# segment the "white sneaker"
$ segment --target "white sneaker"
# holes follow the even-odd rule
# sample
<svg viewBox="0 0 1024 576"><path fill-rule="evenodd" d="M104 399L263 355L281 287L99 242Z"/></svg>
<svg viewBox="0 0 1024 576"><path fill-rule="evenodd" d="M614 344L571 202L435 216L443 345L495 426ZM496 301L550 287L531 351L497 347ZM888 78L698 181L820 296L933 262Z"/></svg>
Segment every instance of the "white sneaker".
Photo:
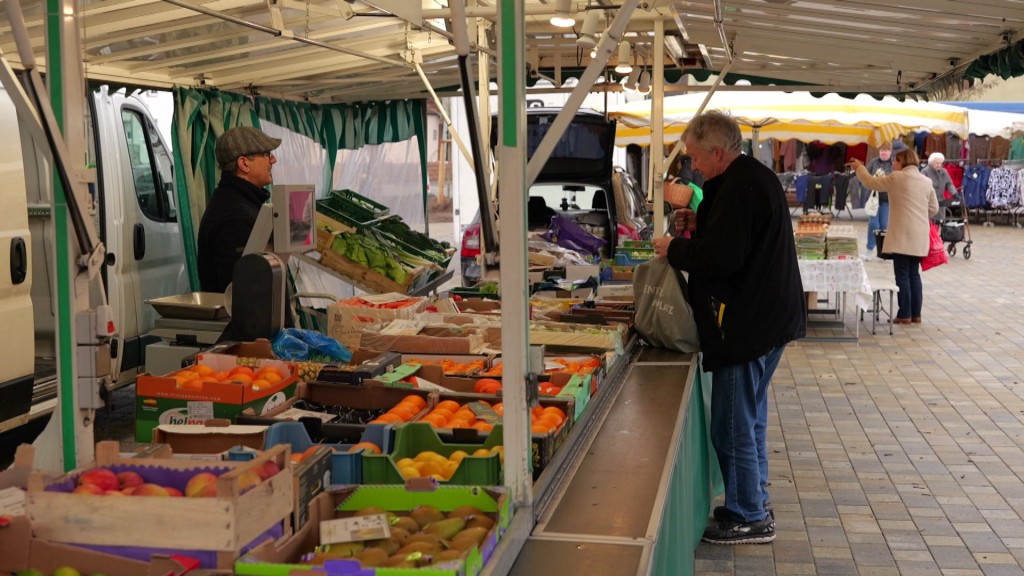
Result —
<svg viewBox="0 0 1024 576"><path fill-rule="evenodd" d="M871 261L875 259L874 253L870 252L864 252L861 257L862 261Z"/></svg>

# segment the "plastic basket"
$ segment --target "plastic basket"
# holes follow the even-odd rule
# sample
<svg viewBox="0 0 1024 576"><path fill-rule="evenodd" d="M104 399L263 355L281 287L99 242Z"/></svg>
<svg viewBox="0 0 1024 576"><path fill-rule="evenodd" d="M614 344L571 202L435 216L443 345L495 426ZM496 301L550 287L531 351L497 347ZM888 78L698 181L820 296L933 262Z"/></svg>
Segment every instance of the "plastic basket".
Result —
<svg viewBox="0 0 1024 576"><path fill-rule="evenodd" d="M497 453L486 456L471 456L473 452L481 448L490 449L503 443L503 435L497 426L482 444L474 444L446 443L441 440L430 424L412 422L397 428L394 449L390 455L370 455L363 452L363 484L403 484L405 480L398 471L395 462L403 458L413 458L423 451L433 451L447 458L455 451L461 450L471 455L465 457L446 484L453 485L467 485L490 486L500 485L502 481L502 471L500 458Z"/></svg>
<svg viewBox="0 0 1024 576"><path fill-rule="evenodd" d="M361 484L363 479L363 455L367 450L350 451L352 444L321 444L331 448L334 452L331 457L331 484ZM302 453L314 445L303 424L299 422L280 422L270 426L267 431L264 449L268 449L281 444L290 444L294 453ZM382 424L367 424L360 441L373 443L380 447L385 455L391 450L392 426Z"/></svg>

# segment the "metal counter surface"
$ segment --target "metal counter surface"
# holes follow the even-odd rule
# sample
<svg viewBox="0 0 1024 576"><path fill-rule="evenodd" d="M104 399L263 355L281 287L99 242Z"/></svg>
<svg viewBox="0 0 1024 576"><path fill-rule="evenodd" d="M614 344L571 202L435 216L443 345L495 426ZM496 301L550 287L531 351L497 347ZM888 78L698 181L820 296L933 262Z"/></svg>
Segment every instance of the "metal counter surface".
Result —
<svg viewBox="0 0 1024 576"><path fill-rule="evenodd" d="M694 374L692 367L695 356L645 347L621 379L619 389L605 414L597 412L590 417L604 417L590 437L580 439L584 446L575 460L564 465L575 468L561 485L549 487L554 491L553 504L547 507L512 567L510 574L537 576L571 576L577 574L632 574L649 565L657 528L651 521L664 505L665 485L675 461L673 438Z"/></svg>

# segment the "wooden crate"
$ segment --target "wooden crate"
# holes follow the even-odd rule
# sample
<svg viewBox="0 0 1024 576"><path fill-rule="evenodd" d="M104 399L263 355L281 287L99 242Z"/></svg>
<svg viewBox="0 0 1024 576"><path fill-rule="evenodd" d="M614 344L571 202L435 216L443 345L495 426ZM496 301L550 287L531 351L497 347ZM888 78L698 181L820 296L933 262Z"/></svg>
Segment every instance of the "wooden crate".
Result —
<svg viewBox="0 0 1024 576"><path fill-rule="evenodd" d="M26 507L35 536L48 541L83 545L151 547L165 549L217 552L218 564L232 561L246 545L282 521L288 523L293 511L294 483L290 462L290 448L286 445L278 446L247 462L212 462L158 458L121 458L118 442L100 442L96 448L96 461L49 482L38 472L29 476ZM55 489L74 482L80 474L97 467L137 471L145 477L147 473L183 476L207 470L220 472L216 497L111 496L67 493ZM276 461L281 471L242 494L239 481L244 473L254 470L268 460Z"/></svg>

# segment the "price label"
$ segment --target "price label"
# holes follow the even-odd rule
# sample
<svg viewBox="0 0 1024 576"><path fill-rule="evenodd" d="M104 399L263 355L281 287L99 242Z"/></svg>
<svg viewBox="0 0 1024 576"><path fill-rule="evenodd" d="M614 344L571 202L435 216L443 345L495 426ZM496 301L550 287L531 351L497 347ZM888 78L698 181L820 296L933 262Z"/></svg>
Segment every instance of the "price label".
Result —
<svg viewBox="0 0 1024 576"><path fill-rule="evenodd" d="M189 421L192 422L203 422L214 418L214 406L213 402L208 402L190 401L187 405Z"/></svg>
<svg viewBox="0 0 1024 576"><path fill-rule="evenodd" d="M387 515L383 514L370 515L323 521L320 522L321 544L333 544L357 541L390 538L390 527Z"/></svg>
<svg viewBox="0 0 1024 576"><path fill-rule="evenodd" d="M6 489L0 490L0 516L21 516L25 515L25 492L21 489L17 487L11 487Z"/></svg>

